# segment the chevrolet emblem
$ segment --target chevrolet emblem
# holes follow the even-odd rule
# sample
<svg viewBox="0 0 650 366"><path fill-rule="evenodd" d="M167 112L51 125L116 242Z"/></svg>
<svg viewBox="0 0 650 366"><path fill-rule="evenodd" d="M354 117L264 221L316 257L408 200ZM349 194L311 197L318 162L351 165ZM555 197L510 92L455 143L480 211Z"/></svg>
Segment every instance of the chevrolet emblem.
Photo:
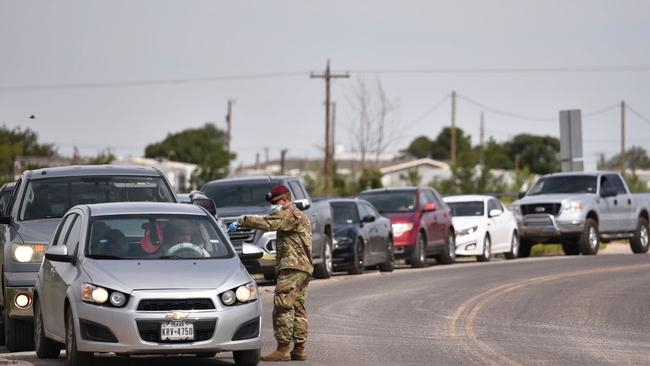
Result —
<svg viewBox="0 0 650 366"><path fill-rule="evenodd" d="M175 312L167 313L165 317L168 319L170 319L176 321L187 318L189 315L189 313L187 313L179 311L173 311Z"/></svg>

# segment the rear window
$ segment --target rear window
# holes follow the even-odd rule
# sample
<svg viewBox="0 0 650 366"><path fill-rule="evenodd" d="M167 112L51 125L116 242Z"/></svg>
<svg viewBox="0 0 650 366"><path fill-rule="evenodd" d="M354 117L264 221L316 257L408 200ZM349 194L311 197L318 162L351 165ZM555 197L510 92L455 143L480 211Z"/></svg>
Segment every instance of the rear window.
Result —
<svg viewBox="0 0 650 366"><path fill-rule="evenodd" d="M393 192L387 191L389 192L384 192L361 194L359 197L369 201L381 213L414 212L416 207L416 196L415 191L397 191Z"/></svg>
<svg viewBox="0 0 650 366"><path fill-rule="evenodd" d="M72 207L79 204L88 204L112 202L175 202L174 195L162 178L158 177L126 176L109 176L83 177L74 177L31 180L28 184L22 202L19 213L19 220L31 220L53 218L61 218Z"/></svg>

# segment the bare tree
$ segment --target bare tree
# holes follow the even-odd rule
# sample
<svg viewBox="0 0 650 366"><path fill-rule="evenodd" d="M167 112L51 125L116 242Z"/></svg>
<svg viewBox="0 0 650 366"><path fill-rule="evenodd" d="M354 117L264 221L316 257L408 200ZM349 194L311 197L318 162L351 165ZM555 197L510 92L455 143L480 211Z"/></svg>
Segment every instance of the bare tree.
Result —
<svg viewBox="0 0 650 366"><path fill-rule="evenodd" d="M352 111L349 124L352 137L353 150L361 154L361 168L364 169L369 156L373 156L376 165L382 156L396 139L392 137L397 120L397 102L388 97L379 78L376 79L375 84L372 88L361 78L357 78L356 83L347 99L349 105Z"/></svg>

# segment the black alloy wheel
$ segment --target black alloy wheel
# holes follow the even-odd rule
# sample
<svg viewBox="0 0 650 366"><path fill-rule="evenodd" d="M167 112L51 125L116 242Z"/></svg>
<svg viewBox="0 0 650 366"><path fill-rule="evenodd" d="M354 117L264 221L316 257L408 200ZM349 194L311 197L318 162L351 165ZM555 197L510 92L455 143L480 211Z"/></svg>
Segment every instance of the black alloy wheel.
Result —
<svg viewBox="0 0 650 366"><path fill-rule="evenodd" d="M394 269L394 248L393 239L390 235L387 239L386 254L386 261L382 263L381 262L378 266L380 272L392 272Z"/></svg>
<svg viewBox="0 0 650 366"><path fill-rule="evenodd" d="M360 237L355 244L353 248L353 257L351 265L347 272L350 274L362 274L365 269L365 262L364 245L363 241Z"/></svg>

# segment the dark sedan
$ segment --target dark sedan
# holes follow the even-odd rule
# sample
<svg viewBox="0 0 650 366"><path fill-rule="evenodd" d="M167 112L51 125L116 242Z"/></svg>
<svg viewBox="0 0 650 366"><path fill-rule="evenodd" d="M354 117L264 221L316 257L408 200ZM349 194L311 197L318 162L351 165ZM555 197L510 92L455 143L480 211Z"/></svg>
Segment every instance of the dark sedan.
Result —
<svg viewBox="0 0 650 366"><path fill-rule="evenodd" d="M366 267L377 266L381 272L390 272L394 269L393 238L390 220L380 215L373 205L364 200L358 199L333 199L329 200L332 210L334 225L334 236L333 269L337 271L346 271L351 274L362 274Z"/></svg>

